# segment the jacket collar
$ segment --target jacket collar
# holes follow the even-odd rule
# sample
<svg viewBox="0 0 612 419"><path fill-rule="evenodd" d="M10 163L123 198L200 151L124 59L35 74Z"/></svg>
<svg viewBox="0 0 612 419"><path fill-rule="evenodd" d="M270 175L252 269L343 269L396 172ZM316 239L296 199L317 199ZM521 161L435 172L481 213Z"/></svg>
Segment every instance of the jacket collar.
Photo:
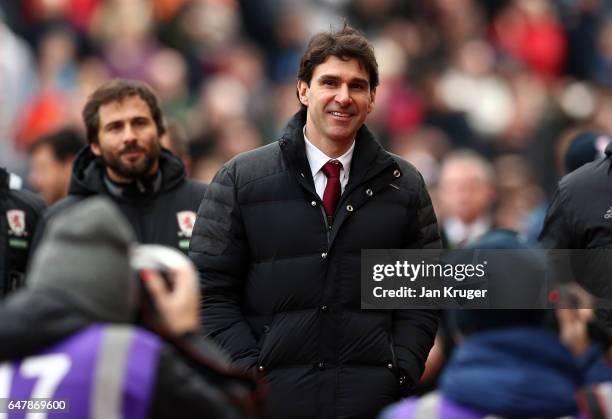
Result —
<svg viewBox="0 0 612 419"><path fill-rule="evenodd" d="M381 147L367 127L364 125L356 132L355 147L352 160L349 181L346 189L359 184L365 180L379 173L392 164L396 164L392 156ZM287 163L314 189L312 176L305 176L310 174L310 167L307 160L303 135L303 127L306 123L306 110L300 110L289 121L279 142Z"/></svg>
<svg viewBox="0 0 612 419"><path fill-rule="evenodd" d="M117 198L136 199L147 197L152 197L157 195L161 189L162 185L162 174L159 170L152 176L145 179L140 179L127 184L119 184L110 179L107 173L104 174L104 184L109 194Z"/></svg>
<svg viewBox="0 0 612 419"><path fill-rule="evenodd" d="M105 181L105 167L101 160L91 152L90 147L85 147L79 153L75 159L69 190L69 195L88 195L104 193L108 193L108 189ZM186 176L185 170L182 161L163 148L159 161L161 176L161 184L154 188L149 188L146 190L154 189L154 196L160 191L170 190L177 186ZM153 179L154 183L159 183L159 175ZM137 184L130 190L139 191ZM149 192L147 196L152 195ZM130 196L134 194L127 194Z"/></svg>

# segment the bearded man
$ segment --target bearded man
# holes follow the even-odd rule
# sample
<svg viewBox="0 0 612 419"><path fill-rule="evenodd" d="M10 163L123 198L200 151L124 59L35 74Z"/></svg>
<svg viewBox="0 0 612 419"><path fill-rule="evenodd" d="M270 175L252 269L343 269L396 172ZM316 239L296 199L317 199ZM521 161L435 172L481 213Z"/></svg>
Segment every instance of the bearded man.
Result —
<svg viewBox="0 0 612 419"><path fill-rule="evenodd" d="M114 200L134 229L139 242L166 245L187 252L197 209L206 189L206 185L187 179L183 164L180 159L161 147L160 138L165 132L162 114L157 97L151 88L142 82L116 79L104 84L93 92L86 103L82 113L89 145L78 154L74 163L68 196L51 207L45 215L44 221L85 198L95 195L106 195ZM43 228L37 230L34 244L38 243L43 232Z"/></svg>

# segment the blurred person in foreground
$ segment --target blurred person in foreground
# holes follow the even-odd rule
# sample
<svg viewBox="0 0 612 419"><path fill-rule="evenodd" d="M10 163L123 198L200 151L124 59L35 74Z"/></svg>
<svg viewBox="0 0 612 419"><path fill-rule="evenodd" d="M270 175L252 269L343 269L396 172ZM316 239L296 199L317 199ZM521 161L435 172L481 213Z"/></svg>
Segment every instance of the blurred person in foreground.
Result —
<svg viewBox="0 0 612 419"><path fill-rule="evenodd" d="M450 248L461 248L485 234L493 227L492 207L495 199L495 183L494 169L486 159L473 151L467 150L459 150L448 155L442 163L439 176L438 193L442 216L442 236L446 246Z"/></svg>
<svg viewBox="0 0 612 419"><path fill-rule="evenodd" d="M22 179L0 167L0 299L10 292L24 285L25 272L31 252L31 242L40 219L45 208L45 204L41 198L32 192L21 189Z"/></svg>
<svg viewBox="0 0 612 419"><path fill-rule="evenodd" d="M479 419L487 417L510 417L517 418L546 417L574 417L579 413L575 393L581 384L587 365L583 367L572 352L574 348L563 345L572 331L566 331L567 327L574 328L574 325L560 324L562 331L560 338L549 326L550 311L537 309L507 309L503 310L457 310L448 312L448 323L458 344L443 372L437 390L422 397L408 399L386 409L378 418L383 419L443 418L448 419ZM468 249L528 249L523 240L514 232L507 230L493 230L470 245ZM523 264L530 265L545 275L545 262L537 253L521 253ZM498 275L494 278L508 290L512 290L515 273L511 269L495 270Z"/></svg>
<svg viewBox="0 0 612 419"><path fill-rule="evenodd" d="M153 264L134 273L136 255L146 257L151 247L131 248L135 239L131 227L107 198L93 198L71 208L53 220L33 260L28 287L9 298L0 308L0 395L11 400L44 398L67 401L67 410L50 413L48 417L75 418L119 417L124 418L241 418L254 401L255 382L243 375L233 373L224 355L209 342L205 351L190 344L199 327L199 292L195 270L189 260L178 251L165 247L164 261L158 261L160 267L165 265L171 286L167 285Z"/></svg>
<svg viewBox="0 0 612 419"><path fill-rule="evenodd" d="M72 173L72 165L75 157L81 149L85 146L85 142L79 133L72 129L63 129L40 139L34 143L30 149L30 162L31 166L28 179L33 188L40 193L47 204L51 205L68 195L68 189Z"/></svg>
<svg viewBox="0 0 612 419"><path fill-rule="evenodd" d="M89 145L78 154L74 163L68 197L54 205L45 214L45 221L85 198L94 195L106 195L116 203L135 231L137 239L142 243L166 245L187 252L197 209L206 189L207 185L187 179L184 166L180 159L160 147L160 137L165 133L160 106L152 89L145 84L137 81L116 79L102 85L92 93L84 107L82 115L86 128ZM38 233L35 244L40 240Z"/></svg>
<svg viewBox="0 0 612 419"><path fill-rule="evenodd" d="M339 30L316 34L310 41L300 65L296 90L302 109L292 117L279 141L240 155L224 165L216 175L199 210L189 255L199 269L203 293L202 305L203 329L231 354L233 361L244 369L256 369L270 382L268 418L372 418L386 405L411 392L419 378L436 333L438 312L429 310L361 310L360 250L376 248L440 248L436 218L422 177L412 165L384 150L363 123L374 106L379 71L372 46L361 33L347 25Z"/></svg>

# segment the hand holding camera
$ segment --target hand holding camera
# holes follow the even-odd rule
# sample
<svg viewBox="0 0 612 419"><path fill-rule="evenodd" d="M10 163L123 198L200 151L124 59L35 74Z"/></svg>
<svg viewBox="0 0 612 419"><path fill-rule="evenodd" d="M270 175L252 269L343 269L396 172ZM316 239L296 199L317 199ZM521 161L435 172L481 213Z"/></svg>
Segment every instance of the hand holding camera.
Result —
<svg viewBox="0 0 612 419"><path fill-rule="evenodd" d="M149 327L161 335L169 337L178 337L190 332L196 331L199 327L199 303L200 295L196 272L190 260L176 250L167 247L154 245L141 245L134 250L132 258L132 266L138 273L143 286L145 298L149 299L156 315L145 316Z"/></svg>

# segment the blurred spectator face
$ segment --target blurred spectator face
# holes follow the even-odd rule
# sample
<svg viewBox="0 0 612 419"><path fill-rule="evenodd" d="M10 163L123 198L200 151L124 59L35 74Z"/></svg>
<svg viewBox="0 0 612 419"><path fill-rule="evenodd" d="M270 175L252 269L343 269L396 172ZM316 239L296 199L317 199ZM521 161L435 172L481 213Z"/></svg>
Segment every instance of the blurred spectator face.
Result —
<svg viewBox="0 0 612 419"><path fill-rule="evenodd" d="M72 34L66 29L56 29L46 34L39 47L39 58L42 87L51 88L66 88L70 87L74 80L68 80L67 67L75 60L76 47L75 40Z"/></svg>
<svg viewBox="0 0 612 419"><path fill-rule="evenodd" d="M495 212L495 224L499 227L526 233L526 226L529 221L531 213L542 201L544 197L544 192L533 180L534 176L531 167L525 158L518 154L507 154L496 158L494 164L497 182L498 199Z"/></svg>
<svg viewBox="0 0 612 419"><path fill-rule="evenodd" d="M186 172L190 175L192 168L192 160L188 153L188 142L185 131L178 121L172 119L166 121L166 131L160 138L160 145L172 152L173 154L181 159L185 167Z"/></svg>
<svg viewBox="0 0 612 419"><path fill-rule="evenodd" d="M240 11L237 2L218 0L194 0L188 3L188 8L184 14L181 22L181 26L191 40L205 51L212 52L218 51L227 45L231 44L239 32L240 26Z"/></svg>
<svg viewBox="0 0 612 419"><path fill-rule="evenodd" d="M112 180L124 183L153 175L158 169L158 160L161 150L157 128L147 103L138 96L130 96L119 102L113 102L100 106L98 113L99 121L98 141L90 143L91 149L94 154L101 157L107 167L107 171Z"/></svg>
<svg viewBox="0 0 612 419"><path fill-rule="evenodd" d="M233 77L225 76L216 76L208 81L203 85L199 102L198 108L193 115L195 127L202 122L202 116L205 115L207 129L211 131L220 129L224 124L229 123L237 118L242 118L247 112L248 93L243 84Z"/></svg>
<svg viewBox="0 0 612 419"><path fill-rule="evenodd" d="M163 102L167 100L173 99L183 94L187 89L187 65L183 57L177 52L171 49L164 49L157 52L151 59L147 70L148 76Z"/></svg>
<svg viewBox="0 0 612 419"><path fill-rule="evenodd" d="M297 86L301 101L307 108L307 119L306 130L309 137L315 144L324 141L339 143L344 143L354 139L357 131L363 124L373 107L375 95L375 90L370 89L368 72L362 67L356 59L346 61L331 55L327 60L315 68L309 85L305 81L299 80Z"/></svg>
<svg viewBox="0 0 612 419"><path fill-rule="evenodd" d="M160 144L164 147L172 152L176 156L183 158L187 153L187 139L186 134L182 126L175 120L171 119L166 121L166 131L160 138Z"/></svg>
<svg viewBox="0 0 612 419"><path fill-rule="evenodd" d="M249 90L253 90L260 86L265 78L264 62L259 50L254 46L243 44L245 45L239 45L227 53L224 64L227 66L227 73L240 81Z"/></svg>
<svg viewBox="0 0 612 419"><path fill-rule="evenodd" d="M138 44L147 38L151 32L154 24L152 7L150 2L145 0L111 0L103 3L103 8L97 23L99 27L95 28L104 39L104 43L112 49L129 47L134 44Z"/></svg>
<svg viewBox="0 0 612 419"><path fill-rule="evenodd" d="M465 223L470 223L487 214L494 198L494 187L491 179L485 168L478 160L467 158L463 159L451 159L444 163L440 175L439 194L444 213L449 217L455 217Z"/></svg>
<svg viewBox="0 0 612 419"><path fill-rule="evenodd" d="M224 125L219 133L219 143L218 145L221 156L228 160L238 154L254 149L262 144L261 136L254 124L243 118L234 120L231 124Z"/></svg>
<svg viewBox="0 0 612 419"><path fill-rule="evenodd" d="M64 161L57 159L50 145L42 145L34 150L31 157L31 170L28 179L34 189L39 192L45 201L50 205L59 200L67 195L72 167L72 159L68 159Z"/></svg>

